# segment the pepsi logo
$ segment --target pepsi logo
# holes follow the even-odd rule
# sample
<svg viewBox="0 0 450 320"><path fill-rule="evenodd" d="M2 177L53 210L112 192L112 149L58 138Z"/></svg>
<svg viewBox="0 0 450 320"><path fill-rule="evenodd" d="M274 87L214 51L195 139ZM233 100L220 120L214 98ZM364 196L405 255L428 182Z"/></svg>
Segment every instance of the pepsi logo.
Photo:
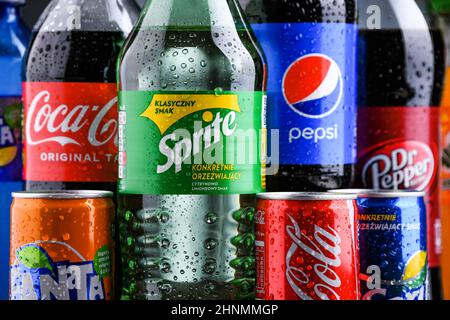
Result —
<svg viewBox="0 0 450 320"><path fill-rule="evenodd" d="M333 113L342 102L343 94L343 80L342 73L338 65L334 60L327 56L322 54L311 54L301 57L289 66L282 81L284 98L292 110L303 117L317 119L326 117Z"/></svg>

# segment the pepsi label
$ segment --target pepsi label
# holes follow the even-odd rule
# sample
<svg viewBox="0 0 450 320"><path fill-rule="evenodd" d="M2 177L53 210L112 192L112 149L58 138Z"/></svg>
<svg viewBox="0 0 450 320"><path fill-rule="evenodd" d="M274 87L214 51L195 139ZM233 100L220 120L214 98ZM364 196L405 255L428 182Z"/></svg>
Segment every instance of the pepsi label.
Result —
<svg viewBox="0 0 450 320"><path fill-rule="evenodd" d="M278 129L280 133L280 165L338 165L356 163L356 58L357 28L355 24L335 23L265 23L251 25L265 52L269 66L268 91L268 129ZM275 141L270 141L270 145L274 145Z"/></svg>

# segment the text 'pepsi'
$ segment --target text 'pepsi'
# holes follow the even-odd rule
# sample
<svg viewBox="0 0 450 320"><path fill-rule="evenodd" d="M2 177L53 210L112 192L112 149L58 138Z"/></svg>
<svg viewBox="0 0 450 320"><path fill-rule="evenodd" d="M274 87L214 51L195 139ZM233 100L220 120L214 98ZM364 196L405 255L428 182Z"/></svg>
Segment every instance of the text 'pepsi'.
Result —
<svg viewBox="0 0 450 320"><path fill-rule="evenodd" d="M265 53L269 69L267 92L268 96L267 117L269 130L279 130L280 169L278 174L268 178L268 191L308 191L347 187L351 185L353 169L356 159L356 57L357 27L355 23L355 2L342 0L333 2L327 1L296 1L271 3L270 10L255 0L247 4L246 9L254 31ZM269 139L269 146L277 146L279 142Z"/></svg>

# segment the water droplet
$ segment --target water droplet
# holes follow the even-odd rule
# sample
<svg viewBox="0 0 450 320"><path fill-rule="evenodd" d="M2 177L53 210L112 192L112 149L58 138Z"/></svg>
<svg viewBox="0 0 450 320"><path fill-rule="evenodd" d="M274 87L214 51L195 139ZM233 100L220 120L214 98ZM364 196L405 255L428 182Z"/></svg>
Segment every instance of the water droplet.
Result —
<svg viewBox="0 0 450 320"><path fill-rule="evenodd" d="M217 245L217 241L214 239L210 238L210 239L205 240L204 245L207 250L211 250L215 249Z"/></svg>
<svg viewBox="0 0 450 320"><path fill-rule="evenodd" d="M163 212L159 215L161 216L159 217L161 222L163 223L167 223L169 221L170 217L170 216L167 212Z"/></svg>
<svg viewBox="0 0 450 320"><path fill-rule="evenodd" d="M213 259L207 259L204 265L203 266L203 270L205 273L210 274L214 273L216 269L216 261Z"/></svg>
<svg viewBox="0 0 450 320"><path fill-rule="evenodd" d="M162 239L161 243L161 247L165 249L169 248L170 244L170 240L168 239Z"/></svg>
<svg viewBox="0 0 450 320"><path fill-rule="evenodd" d="M217 216L214 212L209 212L211 213L208 213L205 217L204 221L208 224L214 224L217 220L218 217Z"/></svg>
<svg viewBox="0 0 450 320"><path fill-rule="evenodd" d="M171 267L169 263L167 262L163 262L161 265L160 269L162 273L169 273L171 271Z"/></svg>

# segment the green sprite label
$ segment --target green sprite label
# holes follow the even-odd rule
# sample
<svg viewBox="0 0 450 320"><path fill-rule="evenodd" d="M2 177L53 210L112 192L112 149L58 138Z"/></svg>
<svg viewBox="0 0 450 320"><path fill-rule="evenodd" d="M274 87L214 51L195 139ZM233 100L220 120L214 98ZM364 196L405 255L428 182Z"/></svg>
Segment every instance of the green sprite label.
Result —
<svg viewBox="0 0 450 320"><path fill-rule="evenodd" d="M119 192L131 194L250 194L264 191L262 162L263 138L263 92L224 92L218 95L213 92L202 93L178 92L174 93L160 92L126 91L120 93L119 160Z"/></svg>

